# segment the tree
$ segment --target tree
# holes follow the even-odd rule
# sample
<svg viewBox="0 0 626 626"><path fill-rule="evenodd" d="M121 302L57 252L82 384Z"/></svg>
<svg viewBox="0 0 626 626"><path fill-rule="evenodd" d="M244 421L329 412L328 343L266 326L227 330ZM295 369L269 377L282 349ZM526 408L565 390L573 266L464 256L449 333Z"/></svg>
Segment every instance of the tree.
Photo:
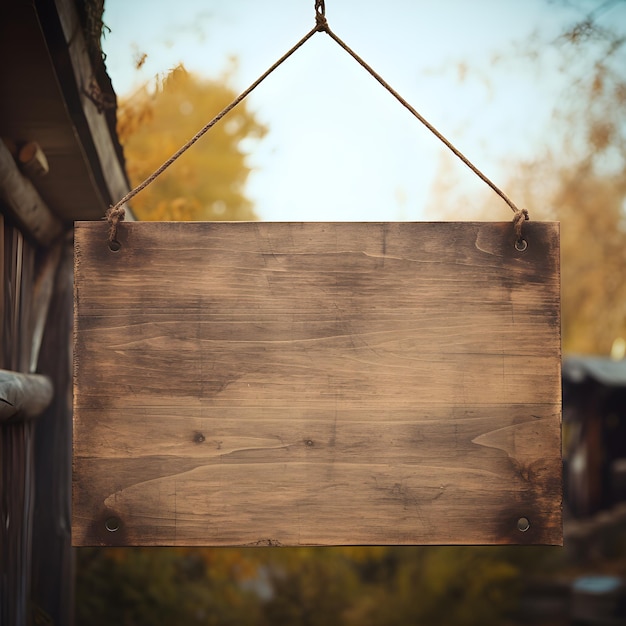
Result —
<svg viewBox="0 0 626 626"><path fill-rule="evenodd" d="M165 172L132 200L133 211L141 220L255 220L251 201L246 197L244 188L250 169L242 144L243 139L260 139L267 131L247 109L245 101L240 104L186 152ZM118 115L118 132L125 151L127 170L133 186L142 182L200 129L235 98L236 94L227 85L228 75L219 80L203 79L188 72L180 65L173 70L151 91L145 86L128 98L121 100Z"/></svg>
<svg viewBox="0 0 626 626"><path fill-rule="evenodd" d="M625 0L609 0L604 2L578 2L583 14L556 41L548 42L530 41L528 57L529 62L541 63L541 55L536 54L537 47L554 48L561 54L561 71L567 78L567 85L552 114L544 145L538 145L534 157L520 163L511 163L509 181L503 187L518 206L528 208L532 219L561 221L562 343L564 352L608 354L615 339L626 338L626 220L626 36L611 19L610 10L623 7ZM490 193L484 202L461 201L454 193L455 177L446 160L433 204L439 210L453 199L456 206L481 205L485 207L484 218L500 214L502 210L501 200ZM501 56L497 62L508 63L510 58ZM453 208L444 211L449 217L454 215Z"/></svg>
<svg viewBox="0 0 626 626"><path fill-rule="evenodd" d="M186 624L252 626L259 623L260 598L247 583L256 572L254 554L236 550L220 550L169 548L82 548L77 552L76 623L94 626L108 626L112 624L139 626Z"/></svg>
<svg viewBox="0 0 626 626"><path fill-rule="evenodd" d="M481 549L458 547L439 548L429 547L354 547L342 548L285 549L271 555L267 562L272 593L264 603L262 611L266 623L287 626L314 626L320 624L371 626L401 626L407 624L418 626L490 624L502 624L505 616L515 608L521 573L520 569L508 561L508 553L502 549Z"/></svg>
<svg viewBox="0 0 626 626"><path fill-rule="evenodd" d="M615 339L626 336L626 226L626 36L614 26L600 23L602 17L610 18L609 10L624 4L623 0L610 0L602 3L593 3L593 8L567 30L556 43L564 56L564 66L570 72L570 83L561 107L555 111L553 123L560 131L561 144L545 151L543 155L523 165L519 179L511 181L523 197L532 214L539 218L561 220L563 349L567 352L608 354Z"/></svg>

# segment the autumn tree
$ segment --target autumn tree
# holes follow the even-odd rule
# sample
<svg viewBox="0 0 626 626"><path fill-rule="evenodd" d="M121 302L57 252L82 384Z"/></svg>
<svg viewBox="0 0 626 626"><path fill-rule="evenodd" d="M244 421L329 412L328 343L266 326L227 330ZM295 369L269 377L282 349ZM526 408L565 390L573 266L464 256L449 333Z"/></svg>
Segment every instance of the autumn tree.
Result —
<svg viewBox="0 0 626 626"><path fill-rule="evenodd" d="M567 4L579 6L581 16L554 41L531 40L528 45L527 62L540 64L542 59L536 47L560 53L560 66L566 85L553 111L543 144L537 145L533 157L510 165L511 178L502 186L518 206L527 208L533 220L557 220L561 222L562 342L564 353L610 354L614 340L626 337L626 226L626 33L611 17L611 11L624 10L625 0L595 2L581 1ZM460 198L453 187L457 178L445 161L431 211L458 219L458 207L484 206L483 214L476 212L471 218L491 219L503 212L501 200L491 193L483 200ZM502 65L514 61L503 53L497 62ZM515 63L521 54L515 51Z"/></svg>
<svg viewBox="0 0 626 626"><path fill-rule="evenodd" d="M584 7L592 7L553 44L563 53L565 71L569 72L569 84L552 120L561 142L552 141L538 157L522 164L510 185L536 218L561 220L563 350L568 352L609 354L615 338L626 338L626 187L626 34L611 21L610 11L624 6L624 0L611 0L603 3L580 3Z"/></svg>
<svg viewBox="0 0 626 626"><path fill-rule="evenodd" d="M251 170L242 143L244 139L260 139L267 131L248 109L244 100L185 153L155 181L132 200L132 209L140 220L255 220L252 204L245 194L245 183ZM143 181L238 95L228 86L228 75L216 80L205 79L188 72L180 65L150 88L147 84L129 97L121 99L118 114L118 133L124 148L128 173L133 187Z"/></svg>

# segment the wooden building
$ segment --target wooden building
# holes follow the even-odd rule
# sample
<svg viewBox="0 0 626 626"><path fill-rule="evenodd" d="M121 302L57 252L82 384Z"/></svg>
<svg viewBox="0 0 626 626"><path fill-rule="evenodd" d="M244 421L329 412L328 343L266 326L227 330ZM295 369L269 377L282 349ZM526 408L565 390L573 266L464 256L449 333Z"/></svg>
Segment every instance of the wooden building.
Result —
<svg viewBox="0 0 626 626"><path fill-rule="evenodd" d="M578 518L587 517L602 511L607 511L626 501L626 358L616 361L609 358L570 356L563 361L563 420L565 501L571 514Z"/></svg>
<svg viewBox="0 0 626 626"><path fill-rule="evenodd" d="M100 48L103 1L58 0L4 0L0 5L0 236L0 281L3 289L0 310L0 614L0 625L72 624L72 555L70 546L72 326L73 280L73 220L101 220L107 208L129 190L121 151L115 131L116 101Z"/></svg>

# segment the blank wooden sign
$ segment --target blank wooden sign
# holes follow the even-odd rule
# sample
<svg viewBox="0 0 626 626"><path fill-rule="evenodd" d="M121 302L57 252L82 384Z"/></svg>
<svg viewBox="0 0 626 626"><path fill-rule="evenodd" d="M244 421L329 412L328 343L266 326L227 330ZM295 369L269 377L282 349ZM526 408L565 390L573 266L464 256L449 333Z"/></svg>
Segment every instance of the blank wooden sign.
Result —
<svg viewBox="0 0 626 626"><path fill-rule="evenodd" d="M109 250L106 223L77 223L76 228L73 542L77 545L264 545L561 543L560 354L559 224L529 222L524 227L527 249L517 251L512 223L123 223L119 231L120 251Z"/></svg>

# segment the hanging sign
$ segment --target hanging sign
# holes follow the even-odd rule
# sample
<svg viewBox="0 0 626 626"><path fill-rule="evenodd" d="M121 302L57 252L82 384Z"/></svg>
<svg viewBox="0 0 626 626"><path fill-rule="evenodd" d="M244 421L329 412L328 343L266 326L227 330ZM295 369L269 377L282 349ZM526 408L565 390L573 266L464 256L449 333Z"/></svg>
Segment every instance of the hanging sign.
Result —
<svg viewBox="0 0 626 626"><path fill-rule="evenodd" d="M524 225L524 246L517 246L512 223L123 223L118 230L119 251L108 249L106 223L76 224L73 542L77 545L208 545L212 546L398 544L561 544L561 425L559 224L530 222Z"/></svg>

